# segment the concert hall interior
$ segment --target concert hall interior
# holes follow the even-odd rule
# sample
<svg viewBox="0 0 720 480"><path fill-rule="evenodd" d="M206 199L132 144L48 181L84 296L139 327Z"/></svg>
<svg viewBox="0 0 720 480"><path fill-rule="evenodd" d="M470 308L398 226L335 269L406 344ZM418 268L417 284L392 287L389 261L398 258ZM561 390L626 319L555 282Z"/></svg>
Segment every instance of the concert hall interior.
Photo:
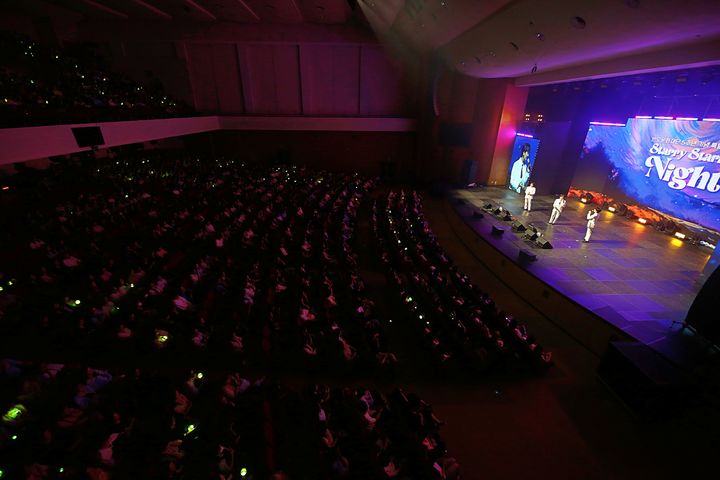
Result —
<svg viewBox="0 0 720 480"><path fill-rule="evenodd" d="M0 479L393 479L401 480L705 478L717 469L715 438L720 427L720 60L720 7L715 0L2 0L0 12Z"/></svg>

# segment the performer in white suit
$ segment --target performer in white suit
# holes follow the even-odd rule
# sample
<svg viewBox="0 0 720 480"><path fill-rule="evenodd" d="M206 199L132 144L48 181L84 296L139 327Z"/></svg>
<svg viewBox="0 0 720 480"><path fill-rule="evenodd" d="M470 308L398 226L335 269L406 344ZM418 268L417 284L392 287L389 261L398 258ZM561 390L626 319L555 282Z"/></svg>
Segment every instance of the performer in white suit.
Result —
<svg viewBox="0 0 720 480"><path fill-rule="evenodd" d="M562 194L554 201L550 218L548 224L555 224L566 204L566 202L564 194Z"/></svg>
<svg viewBox="0 0 720 480"><path fill-rule="evenodd" d="M530 211L531 209L532 200L536 192L536 187L534 186L534 182L530 182L529 186L525 188L525 195L524 210Z"/></svg>
<svg viewBox="0 0 720 480"><path fill-rule="evenodd" d="M599 212L596 207L588 212L586 219L587 219L587 226L586 233L584 238L584 242L589 242L592 232L595 227L596 223L596 219L598 216Z"/></svg>

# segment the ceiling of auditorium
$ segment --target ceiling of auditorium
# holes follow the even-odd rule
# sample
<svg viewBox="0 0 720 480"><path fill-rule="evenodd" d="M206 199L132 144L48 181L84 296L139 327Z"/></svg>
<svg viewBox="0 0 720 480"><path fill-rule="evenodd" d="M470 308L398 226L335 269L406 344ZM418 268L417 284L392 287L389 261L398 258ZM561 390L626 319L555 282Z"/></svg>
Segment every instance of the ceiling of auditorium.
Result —
<svg viewBox="0 0 720 480"><path fill-rule="evenodd" d="M713 0L483 0L359 0L359 4L377 34L408 44L418 51L437 51L449 67L474 77L516 77L517 83L535 84L566 79L591 78L632 72L631 63L637 72L682 66L699 66L720 63L720 2Z"/></svg>
<svg viewBox="0 0 720 480"><path fill-rule="evenodd" d="M10 9L38 15L47 14L49 8L55 7L92 19L151 20L191 22L290 23L302 23L341 24L347 22L352 12L348 0L16 0L6 0L0 4L3 9Z"/></svg>

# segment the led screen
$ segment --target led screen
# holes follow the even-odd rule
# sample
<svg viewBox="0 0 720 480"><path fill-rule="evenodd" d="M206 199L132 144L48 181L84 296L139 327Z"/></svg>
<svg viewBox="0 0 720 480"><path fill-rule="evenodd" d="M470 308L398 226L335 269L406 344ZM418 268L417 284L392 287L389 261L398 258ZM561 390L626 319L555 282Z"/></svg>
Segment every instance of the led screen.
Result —
<svg viewBox="0 0 720 480"><path fill-rule="evenodd" d="M527 137L517 136L514 144L508 176L508 187L518 193L522 192L529 182L539 146L539 140Z"/></svg>
<svg viewBox="0 0 720 480"><path fill-rule="evenodd" d="M626 203L643 205L679 218L716 230L720 230L720 122L644 119L630 119L625 127L590 125L573 181L572 188L601 192Z"/></svg>

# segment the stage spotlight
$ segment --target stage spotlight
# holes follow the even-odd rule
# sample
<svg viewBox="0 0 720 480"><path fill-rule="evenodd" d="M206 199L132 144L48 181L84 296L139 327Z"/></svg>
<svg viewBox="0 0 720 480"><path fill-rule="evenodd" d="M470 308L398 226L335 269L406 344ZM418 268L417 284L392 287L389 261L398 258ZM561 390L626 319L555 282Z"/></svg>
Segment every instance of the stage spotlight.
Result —
<svg viewBox="0 0 720 480"><path fill-rule="evenodd" d="M584 196L579 200L583 203L588 203L588 201L587 197Z"/></svg>
<svg viewBox="0 0 720 480"><path fill-rule="evenodd" d="M639 219L638 217L638 222L644 225L648 224L648 220L644 218L640 217Z"/></svg>
<svg viewBox="0 0 720 480"><path fill-rule="evenodd" d="M677 238L681 240L682 240L686 239L686 235L684 233L680 232L675 232L674 235Z"/></svg>
<svg viewBox="0 0 720 480"><path fill-rule="evenodd" d="M608 208L608 212L609 210L610 212L615 213L616 211L616 207L613 206L609 206Z"/></svg>

